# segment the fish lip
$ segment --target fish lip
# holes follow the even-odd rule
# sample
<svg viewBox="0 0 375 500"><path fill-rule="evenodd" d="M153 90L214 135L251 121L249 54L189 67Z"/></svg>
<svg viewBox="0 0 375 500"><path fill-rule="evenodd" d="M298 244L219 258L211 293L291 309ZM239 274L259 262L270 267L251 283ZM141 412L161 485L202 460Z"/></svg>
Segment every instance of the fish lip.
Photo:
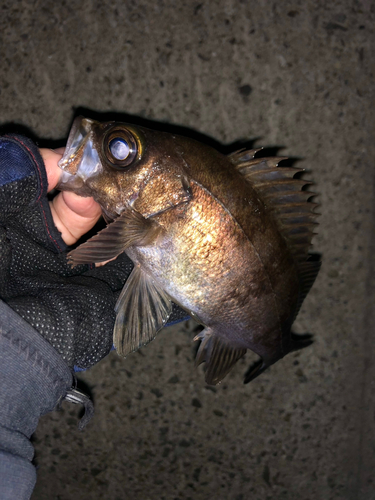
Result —
<svg viewBox="0 0 375 500"><path fill-rule="evenodd" d="M79 129L84 118L83 116L79 116L74 119L68 138L66 146L66 150L69 150L70 150L73 140L76 134ZM66 154L65 150L64 156Z"/></svg>
<svg viewBox="0 0 375 500"><path fill-rule="evenodd" d="M95 146L94 131L99 124L99 122L80 116L75 119L71 128L64 153L57 165L63 170L60 179L60 184L82 183L88 178L98 173L101 169L101 163L98 152Z"/></svg>
<svg viewBox="0 0 375 500"><path fill-rule="evenodd" d="M85 118L81 116L74 119L68 138L64 153L58 164L61 169L75 176L79 168L79 163L78 158L79 154L86 146L94 121Z"/></svg>

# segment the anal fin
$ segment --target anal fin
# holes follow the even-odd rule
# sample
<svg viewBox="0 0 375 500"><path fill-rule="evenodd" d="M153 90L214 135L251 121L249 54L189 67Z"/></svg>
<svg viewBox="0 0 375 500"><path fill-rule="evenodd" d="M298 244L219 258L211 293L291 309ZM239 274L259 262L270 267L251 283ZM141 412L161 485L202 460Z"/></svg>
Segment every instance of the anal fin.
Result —
<svg viewBox="0 0 375 500"><path fill-rule="evenodd" d="M228 342L215 335L211 328L207 327L199 334L193 340L202 340L196 356L196 365L198 365L205 361L205 380L208 385L217 385L227 375L233 366L239 359L245 355L247 349L243 348L235 348L230 346Z"/></svg>
<svg viewBox="0 0 375 500"><path fill-rule="evenodd" d="M127 248L131 246L144 246L152 244L162 232L162 228L156 222L151 219L146 219L143 215L129 207L113 222L104 229L84 243L72 251L68 253L68 260L74 266L79 264L100 263L115 258Z"/></svg>
<svg viewBox="0 0 375 500"><path fill-rule="evenodd" d="M137 264L134 268L120 295L115 308L117 315L114 330L114 334L113 339L116 350L120 355L125 356L153 340L160 329L165 325L172 311L172 303L168 294L143 271L141 267Z"/></svg>

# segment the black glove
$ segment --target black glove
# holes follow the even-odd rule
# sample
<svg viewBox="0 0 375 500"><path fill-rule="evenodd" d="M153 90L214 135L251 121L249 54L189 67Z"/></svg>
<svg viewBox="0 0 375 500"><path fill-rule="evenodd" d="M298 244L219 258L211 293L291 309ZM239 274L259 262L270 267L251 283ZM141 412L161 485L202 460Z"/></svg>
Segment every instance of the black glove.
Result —
<svg viewBox="0 0 375 500"><path fill-rule="evenodd" d="M114 308L117 297L134 266L124 253L115 261L99 268L81 265L73 269L67 264L65 252L67 248L53 222L47 197L47 179L43 161L36 146L30 140L17 136L6 136L0 139L0 297L52 344L71 368L75 365L81 368L87 368L106 356L112 347L112 334L115 318Z"/></svg>
<svg viewBox="0 0 375 500"><path fill-rule="evenodd" d="M115 318L114 307L118 296L133 267L132 261L122 253L116 260L98 268L81 264L73 269L67 264L66 253L67 247L53 222L47 197L47 178L43 161L36 146L29 140L20 136L10 135L0 138L0 297L4 301L40 333L59 353L70 367L88 368L108 354L112 347L112 335ZM174 306L171 321L186 317L186 313Z"/></svg>

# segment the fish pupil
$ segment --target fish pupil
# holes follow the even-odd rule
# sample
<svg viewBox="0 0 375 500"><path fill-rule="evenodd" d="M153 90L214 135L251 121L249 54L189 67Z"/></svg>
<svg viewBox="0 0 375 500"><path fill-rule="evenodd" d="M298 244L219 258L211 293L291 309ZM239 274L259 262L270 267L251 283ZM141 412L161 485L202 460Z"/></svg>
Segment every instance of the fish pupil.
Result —
<svg viewBox="0 0 375 500"><path fill-rule="evenodd" d="M114 158L118 160L123 160L127 158L129 154L130 150L129 144L123 139L121 138L115 138L110 141L109 146L110 151Z"/></svg>

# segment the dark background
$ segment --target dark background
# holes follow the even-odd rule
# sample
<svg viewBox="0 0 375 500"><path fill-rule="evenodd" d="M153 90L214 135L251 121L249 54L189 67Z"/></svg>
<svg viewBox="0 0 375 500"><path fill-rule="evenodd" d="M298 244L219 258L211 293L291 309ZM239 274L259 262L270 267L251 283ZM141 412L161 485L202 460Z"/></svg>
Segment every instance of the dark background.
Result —
<svg viewBox="0 0 375 500"><path fill-rule="evenodd" d="M307 169L306 177L314 180L321 212L319 233L314 239L314 249L323 255L322 270L297 319L294 331L315 333L315 343L308 349L290 355L246 387L241 382L251 357L241 361L219 387L205 386L202 368L194 369L193 323L180 324L161 333L151 345L123 360L114 353L80 378L94 399L97 415L82 434L77 431L79 408L65 403L62 411L43 417L34 438L39 480L32 500L69 500L109 498L113 500L212 499L249 500L375 499L374 374L374 148L374 4L370 1L251 1L221 0L201 2L156 0L68 1L4 1L0 2L0 122L10 129L28 130L44 145L63 145L77 108L100 113L115 112L157 122L158 127L182 126L219 142L223 147L240 140L256 141L256 145L279 147L279 154L300 158L296 165Z"/></svg>

